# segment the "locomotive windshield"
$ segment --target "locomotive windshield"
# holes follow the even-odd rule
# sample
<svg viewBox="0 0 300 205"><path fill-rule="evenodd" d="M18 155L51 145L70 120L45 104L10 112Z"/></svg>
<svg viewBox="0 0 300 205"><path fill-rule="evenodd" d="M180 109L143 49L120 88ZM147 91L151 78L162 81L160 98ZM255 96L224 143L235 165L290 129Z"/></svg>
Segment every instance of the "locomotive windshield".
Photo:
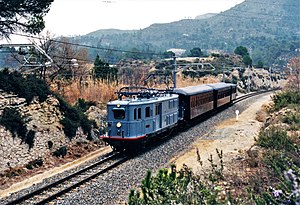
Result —
<svg viewBox="0 0 300 205"><path fill-rule="evenodd" d="M125 109L123 108L113 108L114 118L117 119L124 119L125 117Z"/></svg>

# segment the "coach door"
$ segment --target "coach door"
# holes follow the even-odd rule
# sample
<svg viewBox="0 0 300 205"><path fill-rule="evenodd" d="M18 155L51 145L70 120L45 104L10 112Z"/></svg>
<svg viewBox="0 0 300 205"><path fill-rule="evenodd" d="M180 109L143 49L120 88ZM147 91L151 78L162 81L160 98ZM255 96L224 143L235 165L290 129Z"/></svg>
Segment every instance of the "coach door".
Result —
<svg viewBox="0 0 300 205"><path fill-rule="evenodd" d="M155 107L155 111L156 125L156 130L161 129L162 127L162 103L157 103Z"/></svg>

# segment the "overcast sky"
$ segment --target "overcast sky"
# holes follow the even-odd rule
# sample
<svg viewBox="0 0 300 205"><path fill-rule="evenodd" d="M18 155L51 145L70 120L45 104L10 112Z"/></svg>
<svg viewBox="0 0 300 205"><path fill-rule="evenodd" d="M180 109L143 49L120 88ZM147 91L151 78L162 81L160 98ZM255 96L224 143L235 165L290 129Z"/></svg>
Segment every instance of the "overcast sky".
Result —
<svg viewBox="0 0 300 205"><path fill-rule="evenodd" d="M142 29L147 27L154 23L166 23L188 18L194 18L198 15L209 13L215 13L229 9L239 3L243 2L243 0L54 0L48 13L45 18L46 26L46 30L47 30L56 35L82 35L100 29L107 29L111 28L122 29Z"/></svg>
<svg viewBox="0 0 300 205"><path fill-rule="evenodd" d="M227 10L236 5L244 1L245 0L54 0L49 11L44 18L46 25L43 33L49 30L52 36L65 36L82 35L101 29L110 29L110 28L127 30L142 29L147 27L154 23L167 23L189 18L194 18L199 15L209 13L216 13ZM27 38L13 35L10 35L12 41L8 42L4 39L0 43L24 43L28 42Z"/></svg>

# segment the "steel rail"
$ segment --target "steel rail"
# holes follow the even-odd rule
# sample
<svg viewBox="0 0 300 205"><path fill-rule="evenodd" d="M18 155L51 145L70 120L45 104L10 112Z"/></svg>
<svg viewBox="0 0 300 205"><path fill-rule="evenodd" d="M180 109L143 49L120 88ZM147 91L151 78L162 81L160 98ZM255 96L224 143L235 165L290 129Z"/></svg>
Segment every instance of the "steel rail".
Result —
<svg viewBox="0 0 300 205"><path fill-rule="evenodd" d="M37 196L48 190L57 186L86 172L103 164L120 156L121 156L121 153L117 152L118 153L110 153L106 155L99 161L93 164L73 173L67 176L56 181L46 185L29 193L22 196L14 200L7 203L7 205L19 204ZM116 167L126 161L129 158L127 156L123 156L118 160L114 163L89 176L77 182L76 182L72 185L62 189L59 191L55 193L48 196L41 201L34 203L37 204L44 204L51 201L60 196L85 183L98 176Z"/></svg>

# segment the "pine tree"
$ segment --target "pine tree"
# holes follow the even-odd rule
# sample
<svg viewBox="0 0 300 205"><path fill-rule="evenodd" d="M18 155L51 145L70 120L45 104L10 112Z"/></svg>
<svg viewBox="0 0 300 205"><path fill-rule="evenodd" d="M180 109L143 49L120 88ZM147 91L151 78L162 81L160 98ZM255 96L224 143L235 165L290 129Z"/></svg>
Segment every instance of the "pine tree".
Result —
<svg viewBox="0 0 300 205"><path fill-rule="evenodd" d="M24 0L15 0L11 1L5 0L7 1L0 1L0 40L2 36L3 37L9 38L9 35L13 32L20 30L24 32L35 34L39 33L45 27L45 23L43 19L44 15L48 12L51 4L54 0L30 0L32 1Z"/></svg>

